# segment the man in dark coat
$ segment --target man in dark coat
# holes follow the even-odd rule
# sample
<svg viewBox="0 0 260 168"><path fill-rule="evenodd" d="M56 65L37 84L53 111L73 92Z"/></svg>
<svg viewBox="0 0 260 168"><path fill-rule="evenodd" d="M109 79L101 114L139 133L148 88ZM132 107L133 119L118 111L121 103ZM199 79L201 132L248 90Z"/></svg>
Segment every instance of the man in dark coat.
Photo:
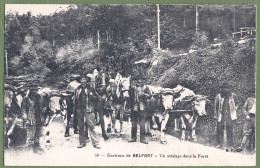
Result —
<svg viewBox="0 0 260 168"><path fill-rule="evenodd" d="M214 118L217 119L217 136L216 134L217 142L217 146L215 147L223 147L227 146L227 151L229 147L232 152L234 144L233 137L233 123L237 118L237 108L236 104L237 100L236 94L232 93L231 91L231 87L228 83L224 83L221 87L221 92L216 96L215 101L215 105ZM226 143L227 140L227 145Z"/></svg>
<svg viewBox="0 0 260 168"><path fill-rule="evenodd" d="M96 91L95 90L91 88L88 84L90 80L88 77L82 76L80 82L81 83L77 88L75 91L75 105L77 112L78 116L77 116L79 128L79 139L80 145L79 143L78 148L82 148L86 146L87 132L89 130L90 137L94 148L100 149L99 143L96 134L95 129L95 125L94 104L94 100L101 97L96 93ZM85 123L87 124L87 128L85 127Z"/></svg>
<svg viewBox="0 0 260 168"><path fill-rule="evenodd" d="M139 120L140 128L140 142L145 144L149 144L148 143L145 139L145 125L146 121L148 118L148 110L147 112L148 106L148 99L152 98L151 97L151 94L149 89L146 84L145 86L143 80L145 79L144 77L139 75L136 78L132 79L136 81L135 85L131 87L130 91L131 111L131 120L132 124L131 135L131 139L127 142L136 142L137 140L137 124Z"/></svg>
<svg viewBox="0 0 260 168"><path fill-rule="evenodd" d="M28 121L27 124L28 139L33 138L33 152L40 154L44 153L44 149L42 147L41 140L43 137L42 133L43 131L43 127L45 122L46 116L46 112L48 112L43 109L47 109L43 107L44 103L42 97L38 94L38 90L39 88L37 86L33 85L34 86L30 86L28 93L24 98L22 102L22 115Z"/></svg>

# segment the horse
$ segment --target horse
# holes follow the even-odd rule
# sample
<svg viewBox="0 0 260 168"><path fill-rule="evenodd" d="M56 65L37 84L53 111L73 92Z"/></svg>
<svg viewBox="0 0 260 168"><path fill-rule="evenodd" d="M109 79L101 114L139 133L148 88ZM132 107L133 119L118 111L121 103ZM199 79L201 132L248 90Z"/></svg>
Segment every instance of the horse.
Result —
<svg viewBox="0 0 260 168"><path fill-rule="evenodd" d="M119 114L120 116L120 130L119 132L121 136L123 133L123 118L125 114L128 110L127 109L127 103L129 102L130 98L129 93L131 76L124 78L118 73L113 83L112 81L109 87L110 97L110 98L112 109L111 119L112 121L112 133L110 134L114 135L115 133L116 116Z"/></svg>
<svg viewBox="0 0 260 168"><path fill-rule="evenodd" d="M106 107L107 94L106 89L107 81L107 77L108 77L105 72L101 72L101 74L98 74L98 71L95 69L92 74L87 74L87 76L91 78L90 84L90 88L91 88L95 91L99 98L98 97L95 101L94 99L94 109L97 122L97 123L100 122L102 133L102 137L105 139L103 140L107 140L109 139L106 133L105 128L104 115L106 111L105 107Z"/></svg>

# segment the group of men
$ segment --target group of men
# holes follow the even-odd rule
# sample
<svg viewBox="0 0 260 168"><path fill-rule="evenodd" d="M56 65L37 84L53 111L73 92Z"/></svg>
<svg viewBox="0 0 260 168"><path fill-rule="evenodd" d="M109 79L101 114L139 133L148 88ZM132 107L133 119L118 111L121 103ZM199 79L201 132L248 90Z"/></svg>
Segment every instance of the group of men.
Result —
<svg viewBox="0 0 260 168"><path fill-rule="evenodd" d="M231 86L227 83L223 83L220 93L216 96L215 100L215 104L214 117L217 121L217 132L216 137L217 147L227 147L227 150L234 151L233 128L233 124L237 117L237 95L231 92ZM147 86L144 82L145 81L143 76L135 76L131 81L131 87L129 91L130 98L131 104L131 120L132 124L131 133L131 137L129 143L137 141L137 128L138 122L140 125L140 142L145 144L149 144L145 138L145 124L149 117L148 104L147 106L148 101L152 96L151 92ZM251 144L251 150L255 148L255 120L256 106L255 95L252 91L252 97L249 97L242 108L242 110L246 115L245 123L243 131L243 136L242 140L241 145L236 151L249 150L247 144ZM83 113L86 112L85 117L88 124L91 129L91 137L94 147L99 146L97 140L96 135L94 132L94 116L87 113L94 113L94 108L91 106L85 106L86 101L83 103L84 109L79 110L78 117L82 120L79 126L80 130L83 130L84 124L82 118L84 118ZM81 78L81 83L86 92L87 102L90 102L97 99L98 95L96 91L92 89L87 83L90 82L90 79L86 77ZM85 138L81 138L83 135L83 131L80 131L80 143L79 147L85 147ZM77 95L80 95L82 89L78 90L80 91L76 91ZM78 96L77 100L79 101L82 99Z"/></svg>
<svg viewBox="0 0 260 168"><path fill-rule="evenodd" d="M101 148L98 142L98 139L96 135L95 128L95 122L96 124L95 115L95 110L94 105L96 101L104 101L102 97L93 86L91 82L91 77L84 75L79 76L81 77L76 77L76 79L69 84L67 88L67 92L71 92L74 93L74 100L75 112L77 119L79 138L79 143L78 148L82 148L86 146L86 142L88 141L88 131L90 134L90 138L94 147L99 149ZM138 76L134 78L135 83L134 83L132 88L129 90L129 94L132 99L131 106L132 111L131 115L132 127L131 134L131 138L129 142L137 142L137 125L139 120L140 126L140 142L145 144L149 144L145 139L145 124L148 119L148 113L147 109L145 109L147 101L152 96L147 86L143 82L143 76ZM77 131L75 132L76 128L75 127L74 132L75 134ZM75 87L71 87L74 85Z"/></svg>
<svg viewBox="0 0 260 168"><path fill-rule="evenodd" d="M226 148L227 151L235 151L239 152L243 151L247 152L250 151L254 151L255 147L255 123L256 105L255 92L250 92L251 96L247 98L242 108L242 110L246 116L243 131L243 136L242 141L240 147L235 150L234 147L233 131L234 123L237 119L237 110L239 105L236 105L238 101L237 95L231 91L231 86L227 83L223 83L221 88L221 92L216 96L215 101L215 106L214 117L217 121L217 132L216 136L217 148Z"/></svg>
<svg viewBox="0 0 260 168"><path fill-rule="evenodd" d="M94 102L101 101L106 101L97 91L88 75L82 75L80 76L76 76L67 87L66 92L72 96L67 100L68 108L68 114L74 114L74 133L79 135L79 143L78 148L82 148L85 147L90 135L91 140L94 148L101 149L95 129L96 121ZM214 118L217 119L217 147L221 147L225 146L229 147L233 150L234 143L233 138L233 123L237 118L236 95L231 92L231 87L226 83L224 83L220 93L216 96ZM144 82L145 81L143 76L136 76L131 81L131 87L129 91L131 110L131 120L132 124L131 133L131 137L128 142L131 143L137 141L137 134L138 122L140 126L140 142L144 144L149 144L145 138L145 124L149 117L148 105L147 104L149 99L151 99L152 95L148 87ZM32 127L30 136L34 138L34 151L40 153L44 152L40 145L40 140L45 122L43 119L42 115L46 115L47 111L43 104L41 104L39 95L37 93L39 88L35 86L30 88L23 100L22 105L22 118L28 121L28 126ZM248 141L250 141L249 144L253 144L253 149L255 146L255 121L256 105L255 96L253 93L252 97L248 98L243 106L243 110L246 114L246 119L243 131L243 137L241 147L236 150L238 151L246 150ZM69 134L68 127L66 129L65 137ZM68 105L73 103L73 108Z"/></svg>
<svg viewBox="0 0 260 168"><path fill-rule="evenodd" d="M5 135L5 146L8 147L11 141L15 140L16 142L21 141L20 144L27 143L27 145L33 144L33 151L36 153L41 153L44 151L41 145L43 130L45 124L46 126L47 120L48 111L47 107L46 101L42 101L47 97L41 97L38 93L39 86L34 85L30 85L30 89L22 91L23 97L22 102L18 104L16 95L15 90L12 90L13 94L9 97L5 97L5 99L12 99L12 105L11 107L15 105L17 107L16 110L10 109L5 109L5 127L6 131L8 131ZM8 117L13 113L11 119L8 119ZM5 93L8 92L8 87L5 91ZM23 135L25 131L25 136ZM13 133L16 132L17 134Z"/></svg>

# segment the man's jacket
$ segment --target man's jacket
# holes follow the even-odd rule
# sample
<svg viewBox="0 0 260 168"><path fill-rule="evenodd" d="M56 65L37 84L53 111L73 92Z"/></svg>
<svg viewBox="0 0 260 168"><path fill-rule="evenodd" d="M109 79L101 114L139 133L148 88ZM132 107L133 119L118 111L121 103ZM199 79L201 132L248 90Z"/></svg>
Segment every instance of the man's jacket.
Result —
<svg viewBox="0 0 260 168"><path fill-rule="evenodd" d="M215 99L215 103L214 118L217 119L218 122L221 122L222 118L222 110L224 99L225 98L221 97L221 94L218 94ZM234 98L235 94L233 93L232 92L229 96L229 106L230 110L231 120L236 120L237 118L237 105L236 107Z"/></svg>
<svg viewBox="0 0 260 168"><path fill-rule="evenodd" d="M140 111L138 110L142 111L148 109L148 99L151 99L152 96L150 90L147 85L142 86L144 87L138 87L134 86L130 89L130 93L131 105L133 111Z"/></svg>
<svg viewBox="0 0 260 168"><path fill-rule="evenodd" d="M256 101L254 97L251 97L247 98L247 99L243 107L243 111L247 114L246 115L252 114L256 114Z"/></svg>
<svg viewBox="0 0 260 168"><path fill-rule="evenodd" d="M21 108L22 110L22 115L21 113L22 118L28 120L30 125L34 125L37 123L35 122L43 124L45 122L46 118L49 113L48 106L48 102L46 102L46 99L38 94L31 96L31 97L27 94L24 98L22 102Z"/></svg>
<svg viewBox="0 0 260 168"><path fill-rule="evenodd" d="M91 88L83 87L81 84L75 91L74 98L76 109L86 109L87 112L94 112L94 107L95 101L99 101L101 98L102 100L101 96L100 96L96 93L94 89L89 89Z"/></svg>

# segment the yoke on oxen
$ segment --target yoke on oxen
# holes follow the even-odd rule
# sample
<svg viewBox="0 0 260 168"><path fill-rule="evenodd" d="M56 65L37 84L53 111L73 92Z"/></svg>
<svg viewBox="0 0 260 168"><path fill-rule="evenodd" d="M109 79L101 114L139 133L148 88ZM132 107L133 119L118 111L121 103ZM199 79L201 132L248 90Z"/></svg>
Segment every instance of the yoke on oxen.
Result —
<svg viewBox="0 0 260 168"><path fill-rule="evenodd" d="M59 91L60 90L54 90L46 87L44 88L39 89L38 93L43 99L44 103L46 103L46 105L42 108L47 108L42 110L44 110L48 112L47 118L48 116L48 122L45 124L47 125L51 124L54 119L60 114L64 117L65 117L66 111L66 105L65 98L71 95L67 93Z"/></svg>
<svg viewBox="0 0 260 168"><path fill-rule="evenodd" d="M173 114L173 116L181 119L181 121L182 135L181 140L185 140L186 120L188 123L188 125L191 125L192 131L192 137L195 141L196 139L195 129L197 118L198 120L198 116L202 116L207 114L205 110L205 105L207 100L208 101L206 96L199 95L195 95L195 93L189 89L178 85L177 87L172 89L166 88L157 87L157 90L154 89L153 86L150 87L153 92L155 95L159 95L162 100L162 104L164 108L164 110L160 112L155 112L155 116L159 118L159 122L161 123L161 141L164 142L165 140L164 133L162 132L166 130L166 125L168 121L169 117L169 113ZM177 119L175 119L175 128L177 128ZM153 121L153 122L155 126L155 121Z"/></svg>
<svg viewBox="0 0 260 168"><path fill-rule="evenodd" d="M39 112L35 111L35 109L34 108L35 121L39 120L41 124L39 125L41 125L39 129L42 129L41 133L39 133L42 137L39 143L47 149L49 149L51 145L50 137L51 129L51 125L53 121L57 116L58 115L64 116L66 113L66 104L65 100L66 94L62 94L59 90L55 90L46 87L40 88L39 88L37 92L37 99L40 99L36 101L36 98L34 101L29 99L29 97L27 98L29 101L29 105L35 106L35 103L39 102L39 106L38 108ZM33 123L27 128L28 132L32 132L33 134L35 127L34 129L35 125L37 130L37 123ZM40 118L36 119L36 115L40 115ZM34 105L30 104L34 102Z"/></svg>

